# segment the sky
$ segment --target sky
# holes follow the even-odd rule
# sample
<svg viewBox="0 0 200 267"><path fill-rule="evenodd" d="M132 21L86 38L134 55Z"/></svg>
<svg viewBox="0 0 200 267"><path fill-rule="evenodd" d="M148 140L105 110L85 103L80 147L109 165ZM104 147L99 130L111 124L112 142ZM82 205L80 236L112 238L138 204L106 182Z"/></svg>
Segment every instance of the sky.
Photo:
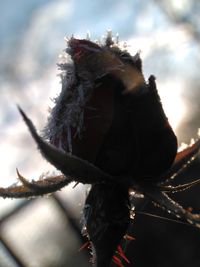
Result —
<svg viewBox="0 0 200 267"><path fill-rule="evenodd" d="M126 41L128 49L132 55L139 51L143 62L143 70L146 81L151 74L156 75L158 88L165 111L179 139L179 144L183 142L189 142L192 137L196 138L198 129L199 107L198 99L199 93L199 81L198 76L199 60L198 23L198 18L195 14L200 6L195 6L195 1L180 0L178 5L174 5L172 1L155 1L133 0L121 1L111 0L97 1L85 0L81 1L71 0L37 0L33 1L19 0L15 1L9 0L2 0L0 4L1 9L0 38L1 51L0 56L0 150L1 173L0 186L8 186L16 181L16 166L27 178L36 179L43 173L53 168L41 158L17 110L16 104L20 105L33 120L39 130L43 129L47 120L49 106L52 106L52 98L59 94L61 87L56 64L59 60L58 56L67 47L63 37L73 35L83 39L89 31L92 40L101 39L108 29L112 29L113 35L119 34L120 41ZM191 20L191 11L194 15Z"/></svg>

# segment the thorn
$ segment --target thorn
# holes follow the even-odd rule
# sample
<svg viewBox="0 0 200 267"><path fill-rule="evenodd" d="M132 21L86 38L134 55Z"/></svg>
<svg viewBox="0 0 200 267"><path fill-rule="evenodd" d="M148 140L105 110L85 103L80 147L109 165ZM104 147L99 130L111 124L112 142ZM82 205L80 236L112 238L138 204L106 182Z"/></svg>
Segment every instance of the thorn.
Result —
<svg viewBox="0 0 200 267"><path fill-rule="evenodd" d="M30 182L24 177L20 174L17 168L16 169L16 170L18 178L23 185L25 187L31 190L36 190L40 189L40 186L36 184L34 180L31 181L33 182Z"/></svg>
<svg viewBox="0 0 200 267"><path fill-rule="evenodd" d="M81 251L84 249L89 247L90 245L90 241L85 242L81 247L80 247L78 251L80 252Z"/></svg>
<svg viewBox="0 0 200 267"><path fill-rule="evenodd" d="M22 184L26 187L30 188L31 186L28 180L22 176L19 172L17 168L16 167L16 171L18 178Z"/></svg>
<svg viewBox="0 0 200 267"><path fill-rule="evenodd" d="M79 183L80 182L76 182L74 186L72 188L74 189Z"/></svg>
<svg viewBox="0 0 200 267"><path fill-rule="evenodd" d="M125 240L129 240L132 241L136 239L130 235L126 234L125 233L124 237Z"/></svg>
<svg viewBox="0 0 200 267"><path fill-rule="evenodd" d="M119 266L121 267L125 267L124 266L121 261L118 257L114 255L112 258L113 262Z"/></svg>
<svg viewBox="0 0 200 267"><path fill-rule="evenodd" d="M130 261L128 259L125 255L120 245L118 245L117 250L117 251L122 258L128 263L130 264Z"/></svg>

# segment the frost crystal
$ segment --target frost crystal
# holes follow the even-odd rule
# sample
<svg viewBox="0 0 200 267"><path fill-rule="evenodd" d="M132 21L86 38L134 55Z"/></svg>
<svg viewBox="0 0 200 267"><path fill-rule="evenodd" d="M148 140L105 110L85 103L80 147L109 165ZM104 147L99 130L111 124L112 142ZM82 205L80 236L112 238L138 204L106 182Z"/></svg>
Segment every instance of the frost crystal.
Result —
<svg viewBox="0 0 200 267"><path fill-rule="evenodd" d="M60 95L54 99L55 106L51 109L47 124L43 131L43 135L45 139L49 140L53 145L70 153L72 153L72 141L74 136L75 136L81 139L81 135L84 130L84 111L87 103L94 87L94 79L92 79L91 74L87 72L87 68L79 69L77 71L76 66L71 58L70 59L71 51L70 42L74 40L72 36L71 38L65 38L68 45L65 51L66 53L60 57L63 61L57 65L60 71L61 69L60 78L61 76L62 89ZM100 47L108 48L112 47L117 49L120 46L118 34L116 40L112 36L112 32L108 29L106 38L99 43ZM97 70L94 76L96 80L109 72L113 70L111 66L106 69L96 68ZM88 33L86 39L91 39ZM115 67L116 69L120 69L121 65ZM98 59L96 63L98 66Z"/></svg>

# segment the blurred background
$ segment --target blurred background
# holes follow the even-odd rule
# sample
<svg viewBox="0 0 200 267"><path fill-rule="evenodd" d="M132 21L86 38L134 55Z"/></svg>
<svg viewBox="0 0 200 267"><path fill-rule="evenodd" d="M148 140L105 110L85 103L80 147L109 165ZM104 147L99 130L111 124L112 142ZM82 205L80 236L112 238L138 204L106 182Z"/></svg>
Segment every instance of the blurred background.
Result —
<svg viewBox="0 0 200 267"><path fill-rule="evenodd" d="M119 34L120 41L126 41L128 49L132 54L140 51L143 62L143 68L146 79L152 74L156 75L158 89L167 115L179 139L179 145L183 142L189 143L192 138L197 138L197 134L200 123L200 107L199 103L200 91L199 69L200 63L200 2L193 0L128 0L124 1L114 0L84 0L80 1L76 0L0 0L1 13L0 22L0 172L0 187L8 186L16 182L16 166L25 177L32 179L36 179L43 173L53 170L52 166L45 162L38 152L16 108L16 104L20 105L34 121L38 129L42 130L45 125L48 114L48 107L53 105L52 98L59 94L61 87L57 69L58 55L64 50L66 45L64 37L73 35L84 39L89 30L92 40L97 40L106 34L106 29L112 29L113 35ZM78 251L84 241L80 238L81 218L81 213L86 193L87 187L79 185L73 190L72 185L53 196L26 201L22 200L0 200L0 267L12 267L21 266L34 267L89 266L84 253ZM150 266L159 267L176 266L195 267L200 266L200 232L194 228L164 221L154 218L137 215L131 231L136 240L127 248L132 264L127 266ZM199 186L190 192L178 194L177 199L186 207L193 206L195 211L200 211ZM184 176L192 178L197 177L200 170L198 158ZM157 212L150 204L144 208Z"/></svg>

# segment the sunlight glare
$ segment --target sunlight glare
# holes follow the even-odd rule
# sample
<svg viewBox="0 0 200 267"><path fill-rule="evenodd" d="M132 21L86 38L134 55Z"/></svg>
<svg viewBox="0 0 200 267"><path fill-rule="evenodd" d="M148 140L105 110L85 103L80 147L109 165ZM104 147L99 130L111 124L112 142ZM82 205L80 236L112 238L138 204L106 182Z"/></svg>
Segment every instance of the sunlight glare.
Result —
<svg viewBox="0 0 200 267"><path fill-rule="evenodd" d="M180 81L175 81L173 82L169 82L162 84L158 85L160 95L164 110L168 118L171 125L175 131L176 131L186 113L186 106L184 102L184 100L182 96L182 91L183 87Z"/></svg>

